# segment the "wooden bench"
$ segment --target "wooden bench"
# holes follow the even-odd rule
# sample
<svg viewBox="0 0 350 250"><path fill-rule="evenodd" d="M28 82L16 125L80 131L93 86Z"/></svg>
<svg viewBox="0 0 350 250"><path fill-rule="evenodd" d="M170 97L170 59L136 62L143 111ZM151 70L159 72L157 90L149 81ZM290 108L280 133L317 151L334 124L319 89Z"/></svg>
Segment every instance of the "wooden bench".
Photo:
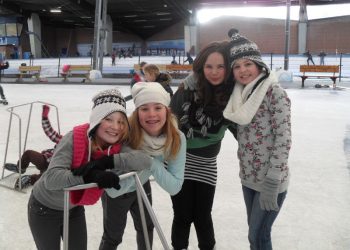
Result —
<svg viewBox="0 0 350 250"><path fill-rule="evenodd" d="M167 71L175 78L180 78L180 76L184 75L188 75L192 70L193 69L192 65L187 64L181 65L183 64L168 64L170 65L166 65L166 71Z"/></svg>
<svg viewBox="0 0 350 250"><path fill-rule="evenodd" d="M23 82L23 76L28 76L32 77L35 76L36 81L38 81L39 83L40 78L41 66L19 66L19 70L18 68L19 73L18 78L17 77L16 82Z"/></svg>
<svg viewBox="0 0 350 250"><path fill-rule="evenodd" d="M92 70L92 66L90 65L70 65L70 66L67 72L62 72L61 75L62 75L64 79L63 78L62 82L69 82L68 77L79 77L84 76L83 82L90 82L90 71Z"/></svg>
<svg viewBox="0 0 350 250"><path fill-rule="evenodd" d="M166 71L166 65L162 64L155 64L159 69L161 71ZM134 70L139 71L140 69L140 65L138 64L134 64Z"/></svg>
<svg viewBox="0 0 350 250"><path fill-rule="evenodd" d="M333 88L336 88L336 81L338 77L339 79L339 74L337 76L336 73L339 73L339 69L339 65L300 65L300 72L304 73L300 76L302 80L302 88L304 87L304 83L307 78L328 78L332 80L333 82ZM313 73L317 73L319 74L305 75L306 72Z"/></svg>
<svg viewBox="0 0 350 250"><path fill-rule="evenodd" d="M179 78L180 77L178 76L190 74L188 73L192 71L192 65L187 65L189 64L184 65L180 64L156 64L160 71L167 72L173 77L175 78ZM134 64L134 70L140 70L140 66L138 64Z"/></svg>

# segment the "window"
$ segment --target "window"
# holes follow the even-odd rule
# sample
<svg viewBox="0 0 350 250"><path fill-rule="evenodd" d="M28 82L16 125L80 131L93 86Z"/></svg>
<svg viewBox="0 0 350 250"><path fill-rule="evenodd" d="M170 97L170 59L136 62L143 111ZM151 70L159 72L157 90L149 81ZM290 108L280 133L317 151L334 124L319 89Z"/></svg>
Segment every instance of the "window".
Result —
<svg viewBox="0 0 350 250"><path fill-rule="evenodd" d="M16 23L6 23L6 30L7 36L17 36L17 27Z"/></svg>
<svg viewBox="0 0 350 250"><path fill-rule="evenodd" d="M6 36L5 24L0 24L0 37L2 37Z"/></svg>

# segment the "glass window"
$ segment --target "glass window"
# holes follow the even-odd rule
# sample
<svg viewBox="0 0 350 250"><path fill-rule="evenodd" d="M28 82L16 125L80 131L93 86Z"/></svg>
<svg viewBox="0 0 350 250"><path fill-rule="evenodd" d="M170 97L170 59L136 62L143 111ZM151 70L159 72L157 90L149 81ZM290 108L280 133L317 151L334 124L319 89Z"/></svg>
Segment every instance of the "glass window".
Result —
<svg viewBox="0 0 350 250"><path fill-rule="evenodd" d="M7 23L6 26L6 30L7 36L17 36L17 27L16 23Z"/></svg>
<svg viewBox="0 0 350 250"><path fill-rule="evenodd" d="M2 37L6 36L5 25L6 24L0 24L0 37Z"/></svg>

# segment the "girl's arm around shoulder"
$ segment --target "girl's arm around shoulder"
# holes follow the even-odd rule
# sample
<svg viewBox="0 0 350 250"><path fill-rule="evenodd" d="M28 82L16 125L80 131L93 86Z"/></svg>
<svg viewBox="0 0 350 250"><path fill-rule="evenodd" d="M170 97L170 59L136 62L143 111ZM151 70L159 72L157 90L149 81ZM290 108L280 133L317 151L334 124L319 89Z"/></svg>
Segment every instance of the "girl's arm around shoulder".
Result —
<svg viewBox="0 0 350 250"><path fill-rule="evenodd" d="M181 146L179 151L175 159L168 160L167 168L165 168L163 161L155 158L151 169L152 175L153 175L157 183L166 191L171 195L175 195L177 193L181 190L184 179L184 173L186 157L186 139L183 133L179 131L181 139Z"/></svg>
<svg viewBox="0 0 350 250"><path fill-rule="evenodd" d="M73 155L73 135L71 131L64 136L58 144L54 152L54 154L47 169L41 178L44 178L46 188L50 190L61 190L66 187L77 185L84 184L83 178L80 176L74 176L71 171L71 167Z"/></svg>
<svg viewBox="0 0 350 250"><path fill-rule="evenodd" d="M123 145L121 150L119 154L115 154L114 157L114 163L115 169L116 171L121 170L118 172L123 173L133 171L139 171L144 169L148 169L151 167L152 163L152 157L148 155L148 154L141 150L135 150L126 145Z"/></svg>

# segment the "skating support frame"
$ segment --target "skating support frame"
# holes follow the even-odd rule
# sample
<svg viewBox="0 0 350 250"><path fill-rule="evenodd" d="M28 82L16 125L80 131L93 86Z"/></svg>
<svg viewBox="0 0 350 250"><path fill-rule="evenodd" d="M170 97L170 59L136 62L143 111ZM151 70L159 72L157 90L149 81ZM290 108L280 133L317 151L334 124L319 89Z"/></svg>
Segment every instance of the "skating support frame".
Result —
<svg viewBox="0 0 350 250"><path fill-rule="evenodd" d="M157 231L158 235L165 250L170 250L169 246L164 235L162 231L159 223L154 212L150 203L144 190L141 182L136 172L129 172L131 173L124 174L119 176L120 180L127 178L135 178L136 189L142 222L143 230L146 243L147 250L151 250L146 223L143 202L146 206L148 212ZM63 250L68 250L68 245L69 237L68 239L69 231L69 209L70 195L69 191L76 190L89 189L87 188L97 187L97 184L93 183L88 184L79 185L67 188L64 189L64 212L63 235Z"/></svg>
<svg viewBox="0 0 350 250"><path fill-rule="evenodd" d="M0 180L4 179L15 174L15 173L5 176L4 175L5 170L4 166L6 162L9 145L11 131L12 125L12 120L15 116L18 120L18 139L19 137L18 146L18 159L21 159L22 153L23 152L24 152L26 148L29 130L29 129L31 122L31 118L33 107L36 104L41 104L41 105L45 104L54 107L56 111L56 116L58 128L58 133L60 133L59 117L58 113L58 109L55 105L40 101L35 101L33 102L27 103L14 106L12 106L6 109L10 114L10 115L7 138L4 156L4 161L2 166L3 168L1 178ZM18 108L23 107L25 106L29 106L28 120L26 130L24 141L23 150L22 152L22 120L21 116L17 113L14 111ZM21 171L22 167L21 165L21 161L19 161L19 188L17 189L14 187L10 187L1 183L0 182L0 186L18 191L23 192L21 184L21 180L20 182L22 176Z"/></svg>

